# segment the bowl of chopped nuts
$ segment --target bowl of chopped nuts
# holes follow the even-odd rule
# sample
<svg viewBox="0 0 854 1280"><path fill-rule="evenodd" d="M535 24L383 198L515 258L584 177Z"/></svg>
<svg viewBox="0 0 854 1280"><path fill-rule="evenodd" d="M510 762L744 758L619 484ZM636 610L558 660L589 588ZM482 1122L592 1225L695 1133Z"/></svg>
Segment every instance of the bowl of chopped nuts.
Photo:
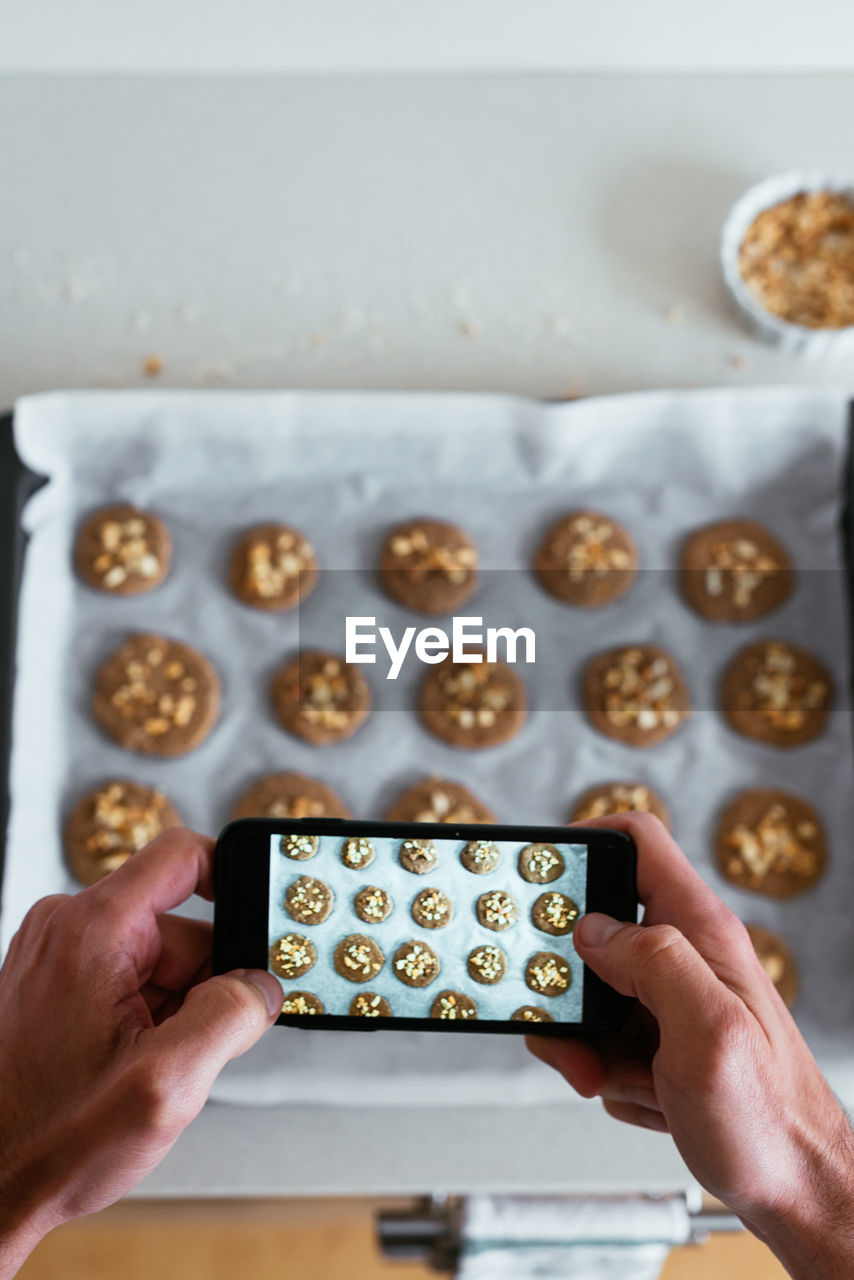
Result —
<svg viewBox="0 0 854 1280"><path fill-rule="evenodd" d="M721 256L724 277L740 309L766 339L789 351L818 356L854 348L854 182L814 172L792 172L772 177L749 189L733 207L722 231Z"/></svg>

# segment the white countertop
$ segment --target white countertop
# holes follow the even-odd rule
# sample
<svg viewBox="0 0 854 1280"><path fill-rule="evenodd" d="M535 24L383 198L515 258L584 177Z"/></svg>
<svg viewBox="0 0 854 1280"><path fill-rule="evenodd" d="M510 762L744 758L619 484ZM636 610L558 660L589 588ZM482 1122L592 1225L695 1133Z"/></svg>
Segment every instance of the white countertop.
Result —
<svg viewBox="0 0 854 1280"><path fill-rule="evenodd" d="M849 123L854 113L854 76L610 76L563 77L207 78L0 77L0 171L4 176L0 244L0 405L27 391L59 387L137 384L146 360L162 361L161 383L186 386L337 386L487 389L550 397L648 387L833 381L854 388L851 358L804 365L766 347L740 327L720 279L716 257L719 228L732 201L753 181L787 167L850 167ZM500 1189L666 1190L684 1185L687 1175L667 1138L618 1127L594 1105L553 1109L382 1110L208 1108L139 1191L145 1195L178 1195Z"/></svg>

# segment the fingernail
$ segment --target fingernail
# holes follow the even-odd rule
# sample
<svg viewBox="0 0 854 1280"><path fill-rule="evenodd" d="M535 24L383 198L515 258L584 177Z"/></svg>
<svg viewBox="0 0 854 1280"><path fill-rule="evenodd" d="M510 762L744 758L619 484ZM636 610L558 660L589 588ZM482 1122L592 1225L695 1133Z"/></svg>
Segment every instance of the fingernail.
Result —
<svg viewBox="0 0 854 1280"><path fill-rule="evenodd" d="M278 981L273 975L261 970L236 970L233 975L251 986L259 992L271 1017L277 1017L281 1011L283 1000L281 987Z"/></svg>
<svg viewBox="0 0 854 1280"><path fill-rule="evenodd" d="M577 928L579 939L584 946L595 947L604 945L623 927L622 923L606 915L598 913L593 913L583 917Z"/></svg>

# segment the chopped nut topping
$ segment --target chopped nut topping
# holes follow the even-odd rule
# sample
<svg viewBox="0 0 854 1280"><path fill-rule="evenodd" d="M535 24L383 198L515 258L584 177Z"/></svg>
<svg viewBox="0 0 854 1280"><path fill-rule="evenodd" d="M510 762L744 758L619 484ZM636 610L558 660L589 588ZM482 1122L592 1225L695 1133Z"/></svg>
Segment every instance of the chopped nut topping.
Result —
<svg viewBox="0 0 854 1280"><path fill-rule="evenodd" d="M294 833L282 836L280 840L280 851L286 856L302 860L312 856L316 853L318 846L318 837L315 835Z"/></svg>
<svg viewBox="0 0 854 1280"><path fill-rule="evenodd" d="M429 800L429 807L420 811L415 815L413 820L417 822L472 823L481 823L485 819L470 805L464 801L455 803L446 791L436 787L431 793Z"/></svg>
<svg viewBox="0 0 854 1280"><path fill-rule="evenodd" d="M401 842L400 853L408 862L426 870L432 869L435 865L437 860L435 848L432 841L409 838Z"/></svg>
<svg viewBox="0 0 854 1280"><path fill-rule="evenodd" d="M789 322L815 329L837 329L854 325L854 204L849 197L829 191L797 194L760 213L747 230L740 249L739 264L742 277L754 297L770 312Z"/></svg>
<svg viewBox="0 0 854 1280"><path fill-rule="evenodd" d="M518 907L513 897L507 892L500 890L494 890L480 897L479 903L480 911L485 924L503 930L511 926L518 920L519 912Z"/></svg>
<svg viewBox="0 0 854 1280"><path fill-rule="evenodd" d="M428 888L421 891L417 896L413 905L413 912L417 906L419 917L430 924L438 926L446 923L450 920L452 909L449 899L440 889Z"/></svg>
<svg viewBox="0 0 854 1280"><path fill-rule="evenodd" d="M705 584L707 593L712 596L729 595L735 608L742 609L748 608L757 589L767 578L780 571L781 566L775 558L763 551L749 538L742 537L715 543L711 549L711 561L705 572Z"/></svg>
<svg viewBox="0 0 854 1280"><path fill-rule="evenodd" d="M341 964L346 968L359 975L362 980L373 976L382 968L383 959L375 950L364 942L353 940L346 947L337 951L337 956Z"/></svg>
<svg viewBox="0 0 854 1280"><path fill-rule="evenodd" d="M310 1000L302 993L294 993L284 1000L281 1013L287 1015L316 1015L322 1012L322 1006L320 1009L316 1000Z"/></svg>
<svg viewBox="0 0 854 1280"><path fill-rule="evenodd" d="M92 568L100 578L101 586L109 590L117 589L132 576L151 579L157 576L161 569L161 561L154 552L152 534L147 521L139 517L133 517L122 521L112 519L104 521L99 528L100 542L103 549L92 562Z"/></svg>
<svg viewBox="0 0 854 1280"><path fill-rule="evenodd" d="M613 665L607 667L600 679L604 697L604 709L607 720L616 727L634 726L645 733L661 727L674 728L681 722L682 714L673 700L678 692L669 659L660 655L648 658L640 648L628 648L617 651Z"/></svg>
<svg viewBox="0 0 854 1280"><path fill-rule="evenodd" d="M581 822L609 814L635 811L640 812L652 812L652 797L648 787L641 784L613 784L608 789L607 794L594 797L586 804L575 812L575 820Z"/></svg>
<svg viewBox="0 0 854 1280"><path fill-rule="evenodd" d="M277 971L283 976L298 976L298 971L303 971L314 964L314 957L311 945L305 937L293 934L288 934L278 940L275 944L271 959Z"/></svg>
<svg viewBox="0 0 854 1280"><path fill-rule="evenodd" d="M352 837L345 840L341 855L342 862L347 866L353 869L360 869L371 862L374 856L374 849L371 840L363 837Z"/></svg>
<svg viewBox="0 0 854 1280"><path fill-rule="evenodd" d="M291 915L295 918L307 923L314 917L320 919L326 911L330 900L330 890L323 882L307 876L302 876L287 888L285 899L286 907Z"/></svg>
<svg viewBox="0 0 854 1280"><path fill-rule="evenodd" d="M488 727L494 724L499 714L512 707L513 693L503 664L484 661L476 664L464 664L448 663L444 669L437 671L435 678L441 701L440 711L464 730L471 730L477 726Z"/></svg>
<svg viewBox="0 0 854 1280"><path fill-rule="evenodd" d="M473 1004L464 1002L453 992L446 992L439 995L434 1003L433 1010L433 1016L444 1020L464 1020L477 1017L477 1011Z"/></svg>
<svg viewBox="0 0 854 1280"><path fill-rule="evenodd" d="M627 550L620 543L616 535L616 530L611 522L586 515L579 515L570 522L569 528L574 539L567 553L567 571L571 581L579 582L590 576L601 576L615 570L625 570L631 566L631 558Z"/></svg>
<svg viewBox="0 0 854 1280"><path fill-rule="evenodd" d="M553 957L548 957L535 965L531 965L529 971L536 984L536 988L544 993L564 991L570 986L570 973L569 966L564 962L559 962Z"/></svg>
<svg viewBox="0 0 854 1280"><path fill-rule="evenodd" d="M124 784L116 782L97 792L94 798L94 829L86 840L86 848L97 857L106 869L112 870L146 845L164 829L166 798L160 791L151 791L142 803L131 798L133 794Z"/></svg>
<svg viewBox="0 0 854 1280"><path fill-rule="evenodd" d="M385 919L391 910L391 902L389 894L383 889L375 886L367 886L359 891L357 897L359 917L380 923Z"/></svg>
<svg viewBox="0 0 854 1280"><path fill-rule="evenodd" d="M451 547L432 538L423 530L417 527L405 535L398 535L392 538L389 545L393 556L406 563L399 566L395 571L404 573L412 582L420 582L440 575L456 585L462 585L472 574L477 566L478 556L476 549L470 545Z"/></svg>
<svg viewBox="0 0 854 1280"><path fill-rule="evenodd" d="M388 1016L383 1007L383 997L372 993L359 993L352 1002L350 1011L352 1016L375 1017Z"/></svg>
<svg viewBox="0 0 854 1280"><path fill-rule="evenodd" d="M549 924L559 933L567 932L578 916L578 909L575 903L567 896L556 891L543 894L538 900Z"/></svg>
<svg viewBox="0 0 854 1280"><path fill-rule="evenodd" d="M422 944L414 942L410 944L404 944L406 950L396 956L394 963L396 971L405 975L406 979L415 984L422 979L432 980L439 971L439 962L435 954Z"/></svg>
<svg viewBox="0 0 854 1280"><path fill-rule="evenodd" d="M476 949L470 955L470 963L484 981L490 983L499 980L504 974L506 963L503 952L499 947L492 945L487 945Z"/></svg>
<svg viewBox="0 0 854 1280"><path fill-rule="evenodd" d="M307 540L289 531L284 530L276 533L259 534L257 540L250 542L246 549L243 586L246 593L267 600L289 593L300 574L313 567L314 549Z"/></svg>
<svg viewBox="0 0 854 1280"><path fill-rule="evenodd" d="M817 852L810 844L818 833L814 823L807 821L794 823L783 804L773 803L754 828L740 822L725 834L725 846L735 854L729 865L731 874L740 875L746 871L751 884L759 884L769 872L791 874L808 878L815 874L818 864Z"/></svg>
<svg viewBox="0 0 854 1280"><path fill-rule="evenodd" d="M497 865L500 859L500 852L497 845L493 842L487 841L471 841L466 846L465 852L468 859L477 866L491 868Z"/></svg>
<svg viewBox="0 0 854 1280"><path fill-rule="evenodd" d="M788 646L780 642L768 642L755 662L749 688L741 697L741 705L754 712L775 728L789 730L801 728L810 712L819 712L825 707L830 691L826 682L819 679L808 679L799 672L797 657Z"/></svg>

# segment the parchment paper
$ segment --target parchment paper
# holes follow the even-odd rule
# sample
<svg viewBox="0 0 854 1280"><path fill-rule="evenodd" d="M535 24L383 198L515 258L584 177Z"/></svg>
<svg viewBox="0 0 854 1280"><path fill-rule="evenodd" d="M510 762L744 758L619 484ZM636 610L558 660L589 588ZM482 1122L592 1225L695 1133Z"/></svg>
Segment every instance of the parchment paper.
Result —
<svg viewBox="0 0 854 1280"><path fill-rule="evenodd" d="M165 787L190 825L216 832L242 789L264 772L292 767L315 775L337 788L357 816L380 816L403 786L428 772L463 780L506 821L563 822L573 798L588 785L616 777L640 777L660 790L673 808L676 836L714 888L746 918L781 931L802 965L800 1024L842 1098L854 1103L854 968L851 725L847 701L848 645L838 532L845 436L845 396L824 390L777 390L646 393L549 406L505 397L426 394L109 392L62 394L24 399L16 409L15 436L23 460L51 480L28 504L24 520L31 535L22 591L13 731L12 806L2 920L3 949L29 905L43 893L75 889L61 861L60 818L80 791L110 775L129 775ZM564 674L557 687L527 673L533 710L523 733L500 749L467 755L428 736L411 713L420 672L404 672L394 691L394 709L376 715L347 743L317 750L290 738L274 723L266 691L271 673L300 643L328 639L332 592L317 589L302 618L263 615L237 605L222 586L235 533L256 520L282 518L308 531L323 564L362 584L366 614L384 607L372 567L387 525L418 513L459 521L478 542L489 577L474 611L538 616L539 635ZM399 1103L571 1100L563 1082L529 1058L516 1038L275 1030L221 1075L216 1096L233 1101ZM102 736L87 714L93 670L129 630L156 629L197 645L217 663L224 682L224 717L207 743L185 758L162 763L126 753ZM733 791L747 785L780 785L815 803L829 827L831 861L827 875L813 892L782 904L731 889L714 870L709 851L716 812ZM777 615L756 626L707 626L682 604L671 575L683 533L714 518L741 514L767 522L787 544L799 569L797 590ZM714 707L719 674L736 648L763 634L807 644L833 668L841 694L825 735L808 747L786 752L749 743L730 732ZM576 708L577 676L588 656L607 645L655 640L673 650L687 673L696 710L691 722L665 744L640 753L596 735ZM548 522L576 505L604 508L631 528L647 571L625 599L595 614L568 609L542 594L525 568ZM158 591L135 599L107 599L75 582L69 569L74 527L84 511L114 500L131 500L161 513L176 537L174 571Z"/></svg>

